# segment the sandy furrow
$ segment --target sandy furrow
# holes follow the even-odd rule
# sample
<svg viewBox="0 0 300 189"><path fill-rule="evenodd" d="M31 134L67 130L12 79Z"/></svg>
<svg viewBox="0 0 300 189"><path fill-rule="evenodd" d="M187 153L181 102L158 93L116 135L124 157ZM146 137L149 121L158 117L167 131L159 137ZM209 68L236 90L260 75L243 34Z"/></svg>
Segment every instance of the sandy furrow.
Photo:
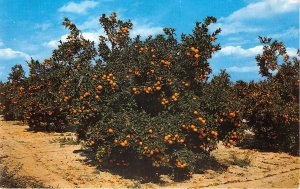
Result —
<svg viewBox="0 0 300 189"><path fill-rule="evenodd" d="M28 126L19 124L15 122L0 121L0 158L1 162L11 168L17 167L21 163L22 167L18 174L25 176L30 176L46 185L54 187L108 187L112 188L129 187L154 188L161 187L173 188L222 187L250 187L254 188L271 187L297 188L299 184L300 157L296 157L283 153L275 153L259 152L252 150L244 150L237 148L226 149L222 146L212 153L220 163L228 165L228 169L224 172L219 173L215 171L209 170L203 174L194 174L191 179L180 183L176 183L169 179L164 184L146 183L142 184L135 180L125 179L118 175L114 175L108 172L97 170L95 166L91 165L86 157L80 154L81 145L61 145L57 139L68 136L74 135L74 133L54 133L32 132L28 131ZM232 160L233 155L240 160L247 158L251 160L250 164L243 167Z"/></svg>
<svg viewBox="0 0 300 189"><path fill-rule="evenodd" d="M34 143L30 142L31 140L26 137L31 135L21 134L26 131L24 130L20 132L19 128L15 128L18 126L12 125L8 128L6 124L10 124L10 122L6 123L2 121L0 127L1 140L1 144L3 144L0 154L8 157L4 159L5 164L9 167L13 168L19 166L17 165L22 165L22 169L18 173L23 176L30 176L37 179L41 181L46 185L58 187L72 187L69 182L64 179L59 175L55 174L53 171L49 170L47 165L40 161L40 156L42 155L38 149L45 143L45 139L42 134L41 137L34 137ZM49 155L48 153L44 155Z"/></svg>

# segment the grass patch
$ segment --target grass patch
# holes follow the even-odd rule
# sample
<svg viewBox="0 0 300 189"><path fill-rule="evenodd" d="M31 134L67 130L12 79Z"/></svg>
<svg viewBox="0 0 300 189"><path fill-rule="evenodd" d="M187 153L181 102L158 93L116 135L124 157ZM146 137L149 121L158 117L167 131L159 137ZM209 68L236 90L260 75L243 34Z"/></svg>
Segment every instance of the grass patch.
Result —
<svg viewBox="0 0 300 189"><path fill-rule="evenodd" d="M237 154L233 154L231 155L232 161L232 165L236 165L240 167L245 167L250 166L251 162L251 158L249 154L248 153L246 154L242 157L235 155Z"/></svg>
<svg viewBox="0 0 300 189"><path fill-rule="evenodd" d="M71 136L72 137L68 137L65 136L61 137L51 140L50 143L60 143L61 146L66 145L75 145L79 144L78 140L75 138Z"/></svg>
<svg viewBox="0 0 300 189"><path fill-rule="evenodd" d="M131 185L127 187L130 189L137 189L141 188L141 183L138 181L135 182Z"/></svg>

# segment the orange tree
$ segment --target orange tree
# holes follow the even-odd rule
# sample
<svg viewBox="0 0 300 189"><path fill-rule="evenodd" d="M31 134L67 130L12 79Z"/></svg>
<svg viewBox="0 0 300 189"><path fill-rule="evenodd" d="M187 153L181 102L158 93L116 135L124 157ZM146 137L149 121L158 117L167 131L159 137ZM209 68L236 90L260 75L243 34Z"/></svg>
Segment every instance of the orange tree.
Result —
<svg viewBox="0 0 300 189"><path fill-rule="evenodd" d="M30 127L36 130L59 131L73 130L76 122L72 116L75 111L74 107L77 106L76 99L82 87L82 78L87 77L92 73L91 66L91 62L94 55L93 50L92 42L85 40L75 26L67 19L65 19L63 24L70 29L71 32L68 38L67 42L62 43L53 51L52 56L41 63L39 61L31 60L28 64L30 70L30 74L26 81L29 83L28 94L26 101L26 120L29 124Z"/></svg>
<svg viewBox="0 0 300 189"><path fill-rule="evenodd" d="M5 82L0 81L0 114L3 115L4 115L5 111L3 110L5 110L5 106L3 102L5 98L4 99L5 96L3 92L6 85Z"/></svg>
<svg viewBox="0 0 300 189"><path fill-rule="evenodd" d="M3 115L6 120L22 120L24 116L24 104L22 103L23 97L25 93L24 78L25 80L25 73L21 65L16 65L12 67L12 68L8 78L8 82L7 82L1 86L1 94L0 92L1 98L1 107Z"/></svg>
<svg viewBox="0 0 300 189"><path fill-rule="evenodd" d="M208 16L203 23L197 23L191 35L182 35L180 43L177 39L174 29L166 28L163 35L151 36L143 40L138 36L130 39L131 22L124 22L116 18L116 13L108 17L104 14L99 20L107 35L99 37L98 59L96 59L93 71L82 79L80 87L74 99L78 108L73 107L73 116L78 124L78 133L80 138L86 140L88 145L94 150L96 158L100 163L108 162L114 165L127 166L143 161L145 167L168 170L175 172L177 176L186 175L196 170L197 162L215 148L218 141L223 140L227 145L234 144L238 137L237 131L241 124L241 117L238 105L233 101L235 96L231 95L232 87L228 76L224 73L215 77L210 83L207 79L211 71L208 60L214 52L220 49L220 45L214 42L220 29L209 35L207 27L217 19Z"/></svg>
<svg viewBox="0 0 300 189"><path fill-rule="evenodd" d="M243 102L243 110L245 113L245 118L249 121L248 125L252 128L255 134L254 146L264 150L269 150L284 151L296 154L299 153L299 75L299 58L297 57L291 58L287 55L285 46L282 42L274 41L270 38L260 38L260 42L264 45L262 54L257 56L256 59L260 68L260 74L266 77L266 79L257 83L253 82L247 83L239 81L236 86L239 97ZM282 64L278 62L282 60Z"/></svg>
<svg viewBox="0 0 300 189"><path fill-rule="evenodd" d="M208 76L211 72L209 60L216 51L220 50L220 46L215 40L221 29L209 33L208 26L217 20L213 17L207 17L203 23L197 22L195 27L191 34L182 34L179 41L173 28L165 28L164 33L155 37L150 36L143 40L138 36L131 38L130 34L133 24L129 21L125 22L117 19L115 12L111 16L102 15L99 20L105 32L105 36L99 36L99 44L97 49L93 41L85 40L75 24L66 18L63 23L71 32L65 42L61 42L57 49L53 51L52 56L42 62L32 60L28 63L30 70L29 77L23 82L25 86L23 98L25 117L31 128L51 131L55 130L62 131L76 128L79 139L86 141L86 145L92 149L99 163L123 166L132 166L142 162L144 167L154 170L166 170L173 173L178 178L183 178L202 167L198 163L206 157L216 148L219 141L224 141L227 146L234 145L239 138L239 130L241 126L242 113L235 95L233 86L227 73L223 71L208 81Z"/></svg>
<svg viewBox="0 0 300 189"><path fill-rule="evenodd" d="M28 86L27 90L28 90L25 103L26 105L26 111L25 119L28 123L31 128L37 130L53 131L54 130L62 130L66 126L65 119L61 107L56 104L59 99L59 87L62 83L62 70L59 66L52 68L47 62L51 59L48 59L41 63L39 61L31 60L28 64L30 69L30 73L27 79Z"/></svg>

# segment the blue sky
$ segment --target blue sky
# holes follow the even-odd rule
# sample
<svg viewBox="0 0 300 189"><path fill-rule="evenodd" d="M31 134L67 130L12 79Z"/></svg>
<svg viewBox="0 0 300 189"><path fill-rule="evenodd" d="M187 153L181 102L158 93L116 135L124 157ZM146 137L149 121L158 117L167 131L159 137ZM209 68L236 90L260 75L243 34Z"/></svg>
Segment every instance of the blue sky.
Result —
<svg viewBox="0 0 300 189"><path fill-rule="evenodd" d="M85 37L91 40L97 40L98 36L103 33L98 22L98 17L103 13L117 12L120 18L133 20L134 26L132 35L140 34L144 36L161 33L164 27L176 28L178 36L182 33L190 33L196 21L201 21L207 16L215 16L219 20L211 29L221 27L222 32L218 40L221 44L222 50L215 54L211 62L214 74L218 73L220 69L227 69L233 80L260 80L255 60L255 55L261 52L261 47L257 39L259 35L272 37L285 43L289 54L294 55L299 47L299 10L300 0L75 0L71 1L63 0L0 0L0 80L5 81L11 67L15 64L22 64L27 71L26 62L30 57L41 60L51 55L51 51L56 48L58 39L64 40L68 32L61 24L64 17L70 18L82 31Z"/></svg>

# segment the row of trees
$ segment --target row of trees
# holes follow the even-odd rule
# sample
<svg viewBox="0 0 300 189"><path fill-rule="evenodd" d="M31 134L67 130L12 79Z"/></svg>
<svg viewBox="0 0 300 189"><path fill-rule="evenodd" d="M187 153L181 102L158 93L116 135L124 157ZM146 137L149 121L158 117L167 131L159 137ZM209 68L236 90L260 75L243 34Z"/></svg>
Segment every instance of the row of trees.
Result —
<svg viewBox="0 0 300 189"><path fill-rule="evenodd" d="M165 171L173 173L175 177L181 178L199 170L199 164L217 145L220 140L227 146L236 145L241 138L243 129L252 129L255 133L256 147L297 153L299 134L298 118L299 106L299 58L289 58L283 44L267 38L259 38L264 46L262 54L256 57L261 75L267 79L257 82L230 82L230 76L224 71L210 79L211 70L209 60L221 47L216 41L221 28L209 33L208 26L217 20L213 17L208 17L201 23L197 23L191 34L182 34L179 42L174 29L164 28L164 34L142 40L139 35L133 38L129 35L133 25L130 21L125 22L117 19L115 12L109 16L102 15L99 21L105 31L106 36L99 36L99 43L98 47L91 41L85 39L75 25L65 17L63 25L70 30L66 43L61 41L59 47L53 51L52 56L41 62L32 59L28 62L29 76L25 76L23 69L19 64L13 67L7 81L1 85L1 109L6 120L23 120L34 130L53 131L76 131L80 140L84 140L95 156L100 165L109 163L116 166L127 167L142 162L144 166L157 171Z"/></svg>

